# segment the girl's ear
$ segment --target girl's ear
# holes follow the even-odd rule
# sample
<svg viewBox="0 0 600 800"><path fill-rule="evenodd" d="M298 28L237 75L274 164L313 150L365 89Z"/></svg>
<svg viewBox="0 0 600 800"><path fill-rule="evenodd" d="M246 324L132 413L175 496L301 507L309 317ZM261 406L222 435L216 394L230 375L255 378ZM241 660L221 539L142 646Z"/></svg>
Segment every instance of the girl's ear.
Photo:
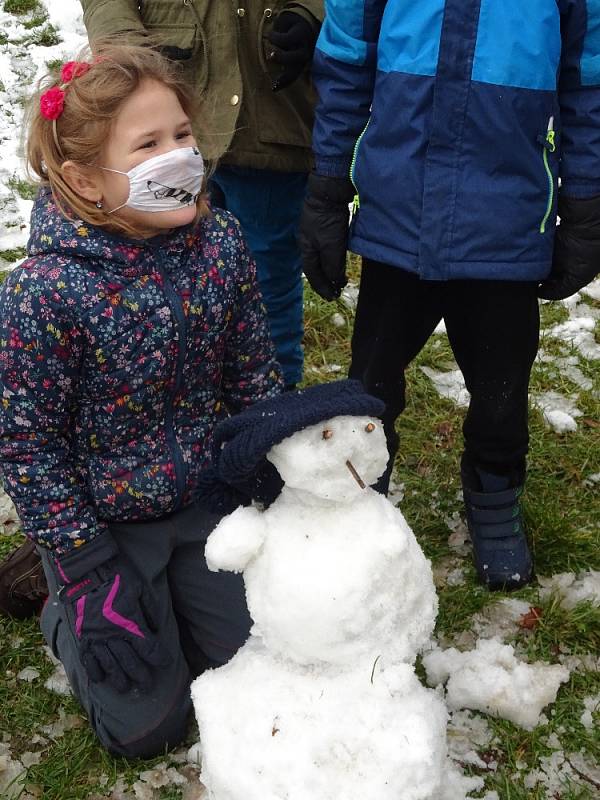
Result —
<svg viewBox="0 0 600 800"><path fill-rule="evenodd" d="M61 172L65 181L74 192L81 197L94 203L102 200L102 179L98 171L71 161L65 161L61 167Z"/></svg>

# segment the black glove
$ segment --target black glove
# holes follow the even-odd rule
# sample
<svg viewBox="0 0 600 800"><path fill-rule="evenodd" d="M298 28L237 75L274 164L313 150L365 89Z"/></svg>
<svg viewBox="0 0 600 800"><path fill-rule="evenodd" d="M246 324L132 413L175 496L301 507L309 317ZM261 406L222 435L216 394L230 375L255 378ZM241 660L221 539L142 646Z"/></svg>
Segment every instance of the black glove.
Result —
<svg viewBox="0 0 600 800"><path fill-rule="evenodd" d="M250 506L253 500L262 504L264 508L268 508L278 497L283 487L284 483L274 465L264 458L255 470L244 480L239 480L234 483L227 481L220 476L217 466L213 466L203 470L198 479L198 486L199 494L197 502L202 509L221 516L228 515L240 506Z"/></svg>
<svg viewBox="0 0 600 800"><path fill-rule="evenodd" d="M556 229L552 269L548 278L542 282L538 289L538 297L550 300L559 300L567 298L591 282L600 273L600 195L589 199L578 199L559 196L558 209L560 224Z"/></svg>
<svg viewBox="0 0 600 800"><path fill-rule="evenodd" d="M302 253L303 270L313 290L326 300L333 300L338 298L347 282L346 273L346 257L349 222L349 205L355 193L354 187L349 179L328 177L312 174L308 178L307 194L301 216L300 224L299 241Z"/></svg>
<svg viewBox="0 0 600 800"><path fill-rule="evenodd" d="M92 682L105 682L120 693L127 692L133 685L144 692L150 690L154 677L151 669L165 666L171 658L150 629L147 602L144 606L140 581L131 567L120 554L112 536L107 532L55 561L54 568L60 588L58 595L65 607L66 617L78 645L80 659Z"/></svg>
<svg viewBox="0 0 600 800"><path fill-rule="evenodd" d="M267 36L268 41L276 47L269 54L269 59L284 67L280 75L273 81L272 86L273 91L277 91L290 85L301 75L307 65L311 62L320 27L317 20L312 24L301 15L293 11L283 11L276 16L271 30Z"/></svg>

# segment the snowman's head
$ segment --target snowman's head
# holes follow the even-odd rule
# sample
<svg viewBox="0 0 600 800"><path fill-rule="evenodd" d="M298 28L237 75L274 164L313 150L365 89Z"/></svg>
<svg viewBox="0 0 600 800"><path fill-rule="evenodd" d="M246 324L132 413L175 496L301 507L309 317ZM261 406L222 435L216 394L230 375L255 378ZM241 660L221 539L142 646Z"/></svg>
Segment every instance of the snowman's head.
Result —
<svg viewBox="0 0 600 800"><path fill-rule="evenodd" d="M388 458L388 453L382 423L378 418L365 416L339 416L310 426L294 434L272 448L267 455L268 460L274 465L287 486L304 491L322 499L337 502L348 502L354 500L384 472Z"/></svg>

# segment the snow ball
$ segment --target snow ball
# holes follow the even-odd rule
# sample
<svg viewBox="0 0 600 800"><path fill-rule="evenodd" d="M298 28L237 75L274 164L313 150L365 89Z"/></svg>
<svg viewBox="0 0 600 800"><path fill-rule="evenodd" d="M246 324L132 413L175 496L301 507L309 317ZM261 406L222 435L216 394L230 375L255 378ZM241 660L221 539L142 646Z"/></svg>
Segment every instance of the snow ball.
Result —
<svg viewBox="0 0 600 800"><path fill-rule="evenodd" d="M377 418L350 416L341 416L310 426L274 446L266 456L274 464L288 488L299 489L316 497L342 503L356 498L364 491L347 465L349 461L366 486L372 485L383 473L387 465L388 453L382 424Z"/></svg>
<svg viewBox="0 0 600 800"><path fill-rule="evenodd" d="M436 693L421 686L410 665L383 666L372 675L370 669L340 673L332 669L290 668L290 664L270 656L259 642L250 640L226 666L202 674L191 687L203 749L201 780L214 800L261 800L278 797L299 800L308 798L359 797L363 800L433 800L448 778L445 737L446 709ZM464 798L464 793L455 793L453 799Z"/></svg>

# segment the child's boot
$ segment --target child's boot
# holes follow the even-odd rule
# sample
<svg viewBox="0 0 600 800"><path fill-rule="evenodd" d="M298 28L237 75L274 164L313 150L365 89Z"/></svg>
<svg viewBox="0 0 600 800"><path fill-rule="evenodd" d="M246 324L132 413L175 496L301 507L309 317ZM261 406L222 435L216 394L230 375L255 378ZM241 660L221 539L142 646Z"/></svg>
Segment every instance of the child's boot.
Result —
<svg viewBox="0 0 600 800"><path fill-rule="evenodd" d="M467 523L472 542L475 567L480 581L490 589L513 589L521 587L530 582L533 571L532 558L527 541L520 502L523 485L512 486L509 477L488 473L478 468L466 470L463 463L462 477Z"/></svg>
<svg viewBox="0 0 600 800"><path fill-rule="evenodd" d="M27 539L25 543L8 555L4 561L0 562L0 616L5 615L20 619L24 619L35 615L39 613L48 594L48 590L40 556L31 541Z"/></svg>

